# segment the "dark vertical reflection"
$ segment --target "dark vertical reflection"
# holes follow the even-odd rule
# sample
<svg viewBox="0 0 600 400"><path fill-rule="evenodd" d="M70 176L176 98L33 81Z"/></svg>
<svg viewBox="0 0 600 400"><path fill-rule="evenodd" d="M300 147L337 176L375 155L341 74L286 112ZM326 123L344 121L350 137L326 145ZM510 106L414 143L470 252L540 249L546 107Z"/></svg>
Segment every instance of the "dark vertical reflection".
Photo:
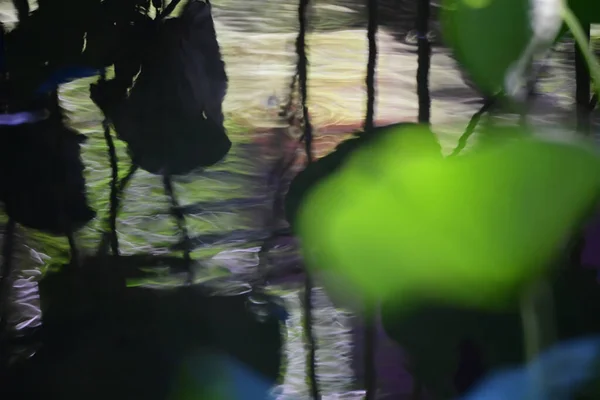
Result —
<svg viewBox="0 0 600 400"><path fill-rule="evenodd" d="M429 76L430 64L431 46L428 38L430 11L431 7L430 0L418 0L417 20L418 44L418 58L417 81L417 90L419 106L418 122L430 124L430 109Z"/></svg>
<svg viewBox="0 0 600 400"><path fill-rule="evenodd" d="M369 51L368 58L366 84L367 92L367 105L364 130L371 130L374 126L375 104L375 82L377 59L377 41L378 19L378 0L367 0L368 12L368 28L367 32Z"/></svg>
<svg viewBox="0 0 600 400"><path fill-rule="evenodd" d="M313 158L312 149L312 126L310 121L307 103L307 66L308 62L306 52L306 44L307 16L310 0L300 0L298 10L299 31L296 44L296 48L298 59L298 75L300 88L304 127L303 138L305 145L305 150L307 159L307 163L311 163ZM313 333L312 298L313 282L309 273L305 270L304 307L304 320L307 350L307 372L311 395L314 400L320 399L317 377L316 366L316 341Z"/></svg>
<svg viewBox="0 0 600 400"><path fill-rule="evenodd" d="M576 91L577 121L577 129L588 136L591 132L590 107L590 99L591 95L590 90L591 80L590 73L583 55L576 42L575 45L575 59L576 81ZM591 27L589 23L582 23L582 28L589 41Z"/></svg>

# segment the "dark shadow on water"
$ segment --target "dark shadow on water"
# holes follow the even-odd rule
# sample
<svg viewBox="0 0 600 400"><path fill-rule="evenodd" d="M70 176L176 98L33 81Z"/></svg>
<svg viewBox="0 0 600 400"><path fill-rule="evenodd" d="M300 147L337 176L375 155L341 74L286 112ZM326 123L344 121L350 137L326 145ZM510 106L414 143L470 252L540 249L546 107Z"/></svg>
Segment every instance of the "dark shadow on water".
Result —
<svg viewBox="0 0 600 400"><path fill-rule="evenodd" d="M111 268L110 258L86 264L86 269L76 274L64 272L49 275L42 283L42 298L46 312L43 330L38 337L42 344L41 349L26 363L14 367L5 382L3 399L135 399L167 399L178 383L180 371L191 355L222 352L256 373L270 385L276 384L280 374L282 354L282 337L280 320L272 316L262 321L247 307L248 295L228 296L213 296L202 286L177 287L172 289L126 288L122 269ZM207 399L204 386L193 398Z"/></svg>

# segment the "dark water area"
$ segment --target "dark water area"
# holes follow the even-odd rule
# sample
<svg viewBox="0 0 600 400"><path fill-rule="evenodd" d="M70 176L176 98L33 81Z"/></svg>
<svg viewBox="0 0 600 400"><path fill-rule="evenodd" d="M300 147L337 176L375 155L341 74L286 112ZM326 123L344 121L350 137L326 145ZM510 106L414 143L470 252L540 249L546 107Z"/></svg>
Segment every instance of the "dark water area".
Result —
<svg viewBox="0 0 600 400"><path fill-rule="evenodd" d="M297 2L276 0L214 0L214 15L216 28L230 82L224 105L225 124L234 147L224 161L207 170L174 179L174 188L183 207L194 246L196 285L220 296L239 292L267 270L270 280L267 292L281 298L290 317L284 323L280 376L275 391L279 400L308 399L301 306L303 267L297 241L287 233L272 239L273 232L288 230L281 210L275 206L302 162L302 148L297 143L299 132L278 115L277 105L285 100L296 61L294 42L297 29ZM311 9L309 42L309 106L316 134L315 151L318 157L326 154L362 124L366 99L364 85L367 49L364 1L320 0ZM381 0L376 119L379 125L417 119L416 53L409 34L414 27L415 2ZM362 399L364 384L364 327L360 317L334 305L320 286L316 288L314 301L317 370L324 399ZM117 226L123 256L179 256L180 237L159 177L139 170L125 192ZM83 153L90 203L99 216L79 232L76 239L83 256L93 256L104 235L109 196L110 166L102 130L102 114L89 98L88 86L98 78L79 80L61 87L61 101L69 116L71 126L88 137ZM68 240L18 227L16 243L16 263L11 328L16 331L41 325L38 281L51 270L69 260ZM482 98L468 85L447 48L436 46L433 51L431 76L432 124L446 153L452 149L472 114L480 107ZM532 120L544 126L554 126L558 123L573 124L574 73L567 44L566 51L553 54L549 61L549 71L540 84L542 95L532 109ZM379 323L377 334L376 360L380 399L410 399L413 387L403 350L388 337ZM137 289L158 291L183 285L182 275L159 275L129 284ZM223 327L232 342L243 337L242 326L202 314L205 320ZM131 165L123 143L116 141L119 170L124 174ZM9 23L15 19L11 1L1 1L0 18ZM281 176L281 165L296 153L299 161ZM197 300L181 302L179 309L209 307ZM162 310L143 324L151 324L158 315L167 319L169 310ZM175 330L160 335L160 340L180 333ZM269 250L265 257L260 248L269 240ZM432 30L435 36L437 27L434 11ZM231 314L231 319L243 313L236 309ZM503 116L508 122L514 121L514 116Z"/></svg>

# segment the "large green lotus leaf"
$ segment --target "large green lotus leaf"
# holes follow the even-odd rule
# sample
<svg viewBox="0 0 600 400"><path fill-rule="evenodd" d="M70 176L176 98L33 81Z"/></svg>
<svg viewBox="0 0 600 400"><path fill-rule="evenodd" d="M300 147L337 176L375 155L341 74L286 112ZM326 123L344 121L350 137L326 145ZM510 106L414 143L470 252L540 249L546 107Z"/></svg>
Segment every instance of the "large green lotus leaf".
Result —
<svg viewBox="0 0 600 400"><path fill-rule="evenodd" d="M578 145L528 138L495 145L483 151L457 158L442 159L419 144L418 135L391 135L376 146L354 154L344 168L311 190L299 211L297 224L307 265L315 271L326 270L329 276L337 275L364 296L378 298L394 295L405 300L436 299L455 304L482 307L498 307L513 299L515 294L543 272L557 254L600 188L600 158L588 149Z"/></svg>
<svg viewBox="0 0 600 400"><path fill-rule="evenodd" d="M446 43L451 47L457 59L468 73L475 84L486 94L494 94L503 87L506 71L511 64L520 57L533 35L528 14L529 0L445 0L442 4L441 18L442 30Z"/></svg>

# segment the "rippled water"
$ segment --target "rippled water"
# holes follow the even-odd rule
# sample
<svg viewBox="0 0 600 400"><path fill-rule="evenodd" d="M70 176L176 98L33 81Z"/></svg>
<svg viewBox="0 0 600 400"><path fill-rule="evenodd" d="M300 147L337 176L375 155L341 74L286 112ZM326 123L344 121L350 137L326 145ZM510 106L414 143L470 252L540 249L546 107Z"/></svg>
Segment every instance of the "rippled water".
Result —
<svg viewBox="0 0 600 400"><path fill-rule="evenodd" d="M182 205L194 205L195 211L187 217L190 231L198 245L192 256L198 262L199 280L211 281L224 277L240 281L257 272L260 245L271 233L270 220L275 193L268 180L279 159L296 150L286 133L285 123L277 118L273 100L284 101L295 63L294 45L297 3L283 0L214 0L216 25L230 80L230 89L225 103L226 123L234 145L231 153L223 163L199 174L176 179L175 190ZM312 9L313 32L309 38L310 67L309 104L316 131L317 154L325 154L350 131L359 126L364 112L365 95L363 86L367 53L364 10L360 1L320 0ZM160 178L140 170L125 193L117 229L124 254L148 253L163 254L172 252L179 239L175 221L169 214L167 201ZM108 204L110 169L101 124L102 116L89 99L87 89L93 78L66 85L60 92L64 107L68 110L73 126L89 137L83 155L86 164L90 201L100 216L79 234L78 240L84 252L93 252L101 239ZM415 49L398 41L398 32L411 29L411 19L404 15L398 27L382 26L379 38L379 53L377 119L380 123L415 120L417 113ZM353 349L352 316L333 307L321 290L316 290L316 333L319 345L318 367L323 393L333 396L356 389L355 357L361 352ZM469 117L480 107L480 97L466 85L447 50L438 47L433 54L431 75L432 121L444 148L451 149ZM286 350L287 371L283 387L277 389L284 398L306 398L299 289L301 280L290 278L272 288L282 295L290 312ZM21 301L30 303L41 268L68 260L67 241L20 229L19 257ZM533 109L534 120L542 124L572 121L574 74L564 55L556 54L550 61L549 73L541 85L544 94ZM296 271L301 264L294 240L283 240L275 244L268 259L269 269ZM401 366L401 354L390 366L397 371L390 380L401 380L403 387L383 379L382 385L391 398L409 390L410 383ZM123 144L117 141L120 170L125 173L129 165ZM6 21L14 20L10 2L0 2L0 16ZM21 323L39 323L38 311L32 310Z"/></svg>

